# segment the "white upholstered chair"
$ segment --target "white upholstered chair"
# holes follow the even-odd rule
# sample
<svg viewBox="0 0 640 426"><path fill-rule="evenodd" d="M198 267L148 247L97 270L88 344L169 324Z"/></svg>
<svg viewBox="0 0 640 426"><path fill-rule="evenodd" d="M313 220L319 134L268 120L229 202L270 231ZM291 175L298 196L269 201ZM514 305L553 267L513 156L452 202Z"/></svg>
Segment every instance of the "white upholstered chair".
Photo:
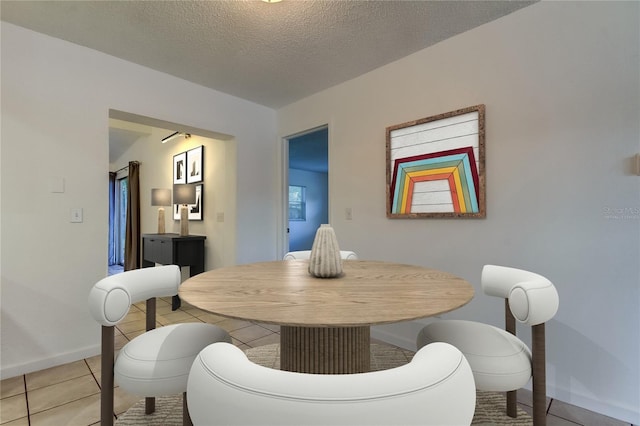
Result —
<svg viewBox="0 0 640 426"><path fill-rule="evenodd" d="M203 348L215 342L232 342L229 334L218 326L202 323L184 323L155 328L156 297L176 296L181 279L180 269L175 264L133 270L110 276L101 280L93 286L89 296L89 309L94 319L102 325L101 425L112 425L114 418L113 395L114 380L121 388L130 393L146 397L146 413L150 415L155 409L155 396L182 394L184 402L183 424L191 424L186 404L187 378L194 359ZM127 343L120 351L114 365L114 327L128 314L131 304L147 300L146 332Z"/></svg>
<svg viewBox="0 0 640 426"><path fill-rule="evenodd" d="M421 330L417 338L417 348L436 342L447 342L459 348L470 363L478 390L507 392L507 414L514 419L517 415L517 389L522 388L533 376L533 418L535 426L546 425L545 323L556 314L559 304L559 298L555 286L543 276L519 269L493 265L485 265L482 271L481 285L485 294L504 299L506 325L505 330L486 324L471 321L453 320L437 321L426 326ZM516 337L516 320L532 327L532 343L531 350L523 341Z"/></svg>
<svg viewBox="0 0 640 426"><path fill-rule="evenodd" d="M357 374L309 374L277 370L261 366L250 361L241 349L229 344L215 343L204 349L195 360L190 373L187 390L187 401L194 425L350 425L439 425L469 425L473 418L476 396L472 373L466 360L459 350L449 344L439 343L427 346L418 351L410 363L393 369Z"/></svg>
<svg viewBox="0 0 640 426"><path fill-rule="evenodd" d="M311 254L311 250L305 250L303 251L292 251L285 254L282 260L308 260ZM342 260L358 260L356 253L352 251L347 251L341 250L340 252Z"/></svg>

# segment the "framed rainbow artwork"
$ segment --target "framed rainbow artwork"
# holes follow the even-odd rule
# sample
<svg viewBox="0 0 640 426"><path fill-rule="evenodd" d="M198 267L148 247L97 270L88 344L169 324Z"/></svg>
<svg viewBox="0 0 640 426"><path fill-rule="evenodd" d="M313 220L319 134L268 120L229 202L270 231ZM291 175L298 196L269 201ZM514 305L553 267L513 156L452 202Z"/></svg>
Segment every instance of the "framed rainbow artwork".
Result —
<svg viewBox="0 0 640 426"><path fill-rule="evenodd" d="M450 218L486 218L485 195L485 109L483 104L474 106L388 127L386 131L387 195L387 218L400 218L443 217Z"/></svg>

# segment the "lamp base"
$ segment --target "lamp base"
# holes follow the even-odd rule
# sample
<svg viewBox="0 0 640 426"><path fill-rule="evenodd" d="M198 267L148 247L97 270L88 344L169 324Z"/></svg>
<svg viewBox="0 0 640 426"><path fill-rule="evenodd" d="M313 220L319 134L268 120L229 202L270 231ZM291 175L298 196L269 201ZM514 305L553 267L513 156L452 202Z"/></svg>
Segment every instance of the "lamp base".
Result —
<svg viewBox="0 0 640 426"><path fill-rule="evenodd" d="M158 228L157 233L160 234L164 234L165 232L165 209L161 207L161 208L158 209Z"/></svg>
<svg viewBox="0 0 640 426"><path fill-rule="evenodd" d="M183 205L181 208L180 215L180 236L187 236L189 235L188 216L188 209L187 205Z"/></svg>

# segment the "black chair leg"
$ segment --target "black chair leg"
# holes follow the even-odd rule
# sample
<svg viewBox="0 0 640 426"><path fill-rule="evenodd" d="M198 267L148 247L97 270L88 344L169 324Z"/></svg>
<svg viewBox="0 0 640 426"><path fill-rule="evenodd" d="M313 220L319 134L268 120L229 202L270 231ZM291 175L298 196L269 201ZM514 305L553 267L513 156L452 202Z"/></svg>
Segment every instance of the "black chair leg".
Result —
<svg viewBox="0 0 640 426"><path fill-rule="evenodd" d="M174 311L180 308L181 306L181 300L179 296L175 295L176 296L172 296L172 311Z"/></svg>
<svg viewBox="0 0 640 426"><path fill-rule="evenodd" d="M187 394L185 391L183 394L183 426L193 426L193 424L188 410L187 401Z"/></svg>
<svg viewBox="0 0 640 426"><path fill-rule="evenodd" d="M152 330L156 328L156 297L147 299L146 304L146 330L148 331ZM155 397L145 397L145 414L152 414L155 410Z"/></svg>
<svg viewBox="0 0 640 426"><path fill-rule="evenodd" d="M155 410L155 397L145 397L145 414L151 414L156 411Z"/></svg>
<svg viewBox="0 0 640 426"><path fill-rule="evenodd" d="M506 393L506 396L507 400L506 407L507 415L512 418L517 418L517 391L510 391Z"/></svg>
<svg viewBox="0 0 640 426"><path fill-rule="evenodd" d="M114 340L114 326L102 326L101 329L101 415L101 426L113 426L114 420L114 349L115 345Z"/></svg>
<svg viewBox="0 0 640 426"><path fill-rule="evenodd" d="M533 422L534 426L546 426L546 375L545 336L545 323L532 326L532 354L533 398Z"/></svg>
<svg viewBox="0 0 640 426"><path fill-rule="evenodd" d="M505 299L505 330L515 336L516 334L516 323L515 318L512 313L510 308L508 299ZM512 418L517 418L517 391L509 391L506 395L507 402L506 403L506 407L507 415Z"/></svg>

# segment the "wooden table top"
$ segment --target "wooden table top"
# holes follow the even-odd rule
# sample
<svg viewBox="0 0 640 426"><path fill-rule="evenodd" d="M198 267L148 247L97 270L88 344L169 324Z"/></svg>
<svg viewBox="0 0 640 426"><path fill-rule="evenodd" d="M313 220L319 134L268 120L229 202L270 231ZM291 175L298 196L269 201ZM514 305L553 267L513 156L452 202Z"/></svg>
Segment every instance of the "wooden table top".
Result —
<svg viewBox="0 0 640 426"><path fill-rule="evenodd" d="M468 303L474 296L473 287L463 279L448 273L418 266L378 261L350 260L343 262L343 274L337 278L316 278L308 274L308 260L289 260L247 264L225 267L204 272L188 279L180 287L179 294L182 300L198 308L227 317L282 325L312 327L350 327L391 323L428 317L454 310Z"/></svg>

